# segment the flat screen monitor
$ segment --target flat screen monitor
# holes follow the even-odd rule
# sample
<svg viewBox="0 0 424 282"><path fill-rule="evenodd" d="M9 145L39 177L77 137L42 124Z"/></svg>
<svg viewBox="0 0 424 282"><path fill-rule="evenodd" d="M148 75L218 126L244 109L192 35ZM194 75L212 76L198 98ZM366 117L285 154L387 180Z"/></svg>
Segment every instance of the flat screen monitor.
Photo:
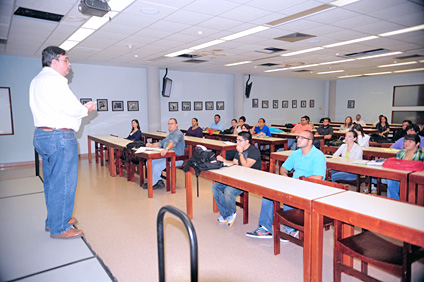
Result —
<svg viewBox="0 0 424 282"><path fill-rule="evenodd" d="M164 97L170 97L172 85L172 80L166 77L163 78L162 95Z"/></svg>

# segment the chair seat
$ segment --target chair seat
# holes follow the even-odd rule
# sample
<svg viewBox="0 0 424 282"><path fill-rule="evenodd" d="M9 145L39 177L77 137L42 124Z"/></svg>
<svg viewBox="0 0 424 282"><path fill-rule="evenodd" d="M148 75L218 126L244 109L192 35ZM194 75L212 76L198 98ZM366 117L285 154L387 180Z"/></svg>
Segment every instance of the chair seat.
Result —
<svg viewBox="0 0 424 282"><path fill-rule="evenodd" d="M300 209L295 208L285 211L281 209L280 210L276 212L280 218L281 219L281 223L285 224L285 220L286 221L294 228L299 230L303 232L304 230L304 211ZM327 226L332 224L333 220L327 217L324 217L324 221L323 226Z"/></svg>

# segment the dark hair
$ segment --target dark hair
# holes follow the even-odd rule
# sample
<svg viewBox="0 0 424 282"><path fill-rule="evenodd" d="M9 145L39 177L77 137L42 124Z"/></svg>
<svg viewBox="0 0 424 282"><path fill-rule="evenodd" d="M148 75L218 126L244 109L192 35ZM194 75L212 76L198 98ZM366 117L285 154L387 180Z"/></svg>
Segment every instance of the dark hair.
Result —
<svg viewBox="0 0 424 282"><path fill-rule="evenodd" d="M237 124L237 120L236 119L232 119L233 122L234 120Z"/></svg>
<svg viewBox="0 0 424 282"><path fill-rule="evenodd" d="M218 114L216 114L214 115L219 117L219 119L221 119L220 115Z"/></svg>
<svg viewBox="0 0 424 282"><path fill-rule="evenodd" d="M244 140L248 140L250 145L252 142L252 134L251 136L250 132L249 132L242 131L238 133L238 136L241 136Z"/></svg>
<svg viewBox="0 0 424 282"><path fill-rule="evenodd" d="M411 129L412 129L417 133L420 131L419 126L415 124L410 124L412 125L408 125L406 128L406 131L410 130Z"/></svg>
<svg viewBox="0 0 424 282"><path fill-rule="evenodd" d="M314 133L312 131L308 130L304 130L303 132L307 132L309 135L309 137L312 141L313 143L314 139Z"/></svg>
<svg viewBox="0 0 424 282"><path fill-rule="evenodd" d="M56 46L48 46L50 47L46 47L42 52L42 67L50 67L53 59L57 60L59 59L59 55L66 55L66 51Z"/></svg>
<svg viewBox="0 0 424 282"><path fill-rule="evenodd" d="M349 118L350 118L350 124L349 122L348 127L352 126L353 120L351 116L347 116L345 119L344 125L346 125L346 119Z"/></svg>
<svg viewBox="0 0 424 282"><path fill-rule="evenodd" d="M385 118L387 126L388 125L389 125L387 117L383 115L380 115L379 120L380 125L382 121L383 116Z"/></svg>
<svg viewBox="0 0 424 282"><path fill-rule="evenodd" d="M134 121L137 123L137 127L140 131L140 127L139 122L137 119L133 119L132 122ZM130 129L133 130L133 128Z"/></svg>
<svg viewBox="0 0 424 282"><path fill-rule="evenodd" d="M404 137L405 142L407 140L411 140L415 142L417 144L418 142L419 144L421 140L420 137L416 134L409 134Z"/></svg>
<svg viewBox="0 0 424 282"><path fill-rule="evenodd" d="M401 123L407 122L409 124L407 125L412 125L412 121L410 120L405 120Z"/></svg>
<svg viewBox="0 0 424 282"><path fill-rule="evenodd" d="M258 119L263 121L263 123L267 123L266 122L264 118L260 118Z"/></svg>
<svg viewBox="0 0 424 282"><path fill-rule="evenodd" d="M244 123L241 127L242 129L243 125L247 130L250 130L250 126L246 123Z"/></svg>
<svg viewBox="0 0 424 282"><path fill-rule="evenodd" d="M358 116L358 114L361 118L361 115L359 113L355 116Z"/></svg>
<svg viewBox="0 0 424 282"><path fill-rule="evenodd" d="M301 118L305 118L306 120L310 121L310 120L309 116L305 115L306 116L302 116Z"/></svg>
<svg viewBox="0 0 424 282"><path fill-rule="evenodd" d="M361 136L365 136L364 130L363 129L361 125L359 124L354 124L352 128L354 130L360 131L361 132Z"/></svg>
<svg viewBox="0 0 424 282"><path fill-rule="evenodd" d="M168 120L174 120L177 125L178 123L177 121L176 118L171 118Z"/></svg>
<svg viewBox="0 0 424 282"><path fill-rule="evenodd" d="M323 121L326 120L329 122L330 122L330 119L328 118L323 118Z"/></svg>
<svg viewBox="0 0 424 282"><path fill-rule="evenodd" d="M356 131L352 130L351 130L346 133L346 134L350 132L351 133L353 133L354 138L358 138L358 135Z"/></svg>
<svg viewBox="0 0 424 282"><path fill-rule="evenodd" d="M194 118L191 119L195 119L198 124L198 119L194 117Z"/></svg>
<svg viewBox="0 0 424 282"><path fill-rule="evenodd" d="M241 116L239 119L240 121L240 119L244 121L242 122L246 122L246 120L245 116Z"/></svg>

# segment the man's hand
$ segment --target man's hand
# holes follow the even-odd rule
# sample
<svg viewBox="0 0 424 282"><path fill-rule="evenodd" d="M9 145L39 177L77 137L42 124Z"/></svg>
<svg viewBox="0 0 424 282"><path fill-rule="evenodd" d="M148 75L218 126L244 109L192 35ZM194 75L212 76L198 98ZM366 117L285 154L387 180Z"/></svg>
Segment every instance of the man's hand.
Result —
<svg viewBox="0 0 424 282"><path fill-rule="evenodd" d="M146 143L146 147L153 147L153 144L151 143Z"/></svg>
<svg viewBox="0 0 424 282"><path fill-rule="evenodd" d="M161 153L162 158L164 156L168 153L168 150L166 149L164 149L160 151Z"/></svg>
<svg viewBox="0 0 424 282"><path fill-rule="evenodd" d="M88 109L88 113L90 113L94 110L96 109L96 102L92 101L90 101L84 104L84 106Z"/></svg>
<svg viewBox="0 0 424 282"><path fill-rule="evenodd" d="M226 160L220 155L219 155L215 158L219 161L223 161L222 162Z"/></svg>

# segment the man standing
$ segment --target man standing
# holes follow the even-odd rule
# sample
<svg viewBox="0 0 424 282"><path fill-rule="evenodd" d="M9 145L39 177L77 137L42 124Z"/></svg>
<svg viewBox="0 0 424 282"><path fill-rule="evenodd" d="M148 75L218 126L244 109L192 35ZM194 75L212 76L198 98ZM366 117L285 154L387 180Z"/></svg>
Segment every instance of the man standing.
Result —
<svg viewBox="0 0 424 282"><path fill-rule="evenodd" d="M330 124L329 118L324 118L323 120L323 124L318 127L317 132L320 135L324 135L325 142L326 141L331 140L333 137L333 129L331 125ZM314 140L314 145L318 148L320 148L320 142L321 141L317 140L315 142Z"/></svg>
<svg viewBox="0 0 424 282"><path fill-rule="evenodd" d="M367 124L361 119L361 115L359 114L357 114L354 123L359 124L362 126L364 126Z"/></svg>
<svg viewBox="0 0 424 282"><path fill-rule="evenodd" d="M312 132L312 128L309 124L310 119L308 115L307 117L306 115L302 117L301 118L300 124L296 124L291 130L291 133L299 134L300 133L303 131L307 130ZM288 139L288 148L295 151L296 147L295 139Z"/></svg>
<svg viewBox="0 0 424 282"><path fill-rule="evenodd" d="M408 120L404 120L402 123L402 128L396 131L396 132L392 139L394 141L396 141L403 137L405 137L407 134L406 130L407 126L412 125L412 121Z"/></svg>
<svg viewBox="0 0 424 282"><path fill-rule="evenodd" d="M55 46L49 46L42 51L42 71L32 80L29 93L30 106L33 116L35 128L33 143L35 148L42 157L42 161L44 184L44 191L47 210L47 218L45 224L45 229L50 232L50 237L62 239L77 238L83 236L83 231L71 228L73 224L77 223L76 219L72 217L78 176L78 150L75 132L79 130L82 118L86 116L95 109L95 102L88 102L82 105L69 88L66 76L69 72L71 65L65 50Z"/></svg>
<svg viewBox="0 0 424 282"><path fill-rule="evenodd" d="M236 197L240 195L243 191L233 187L217 182L215 182L212 187L213 195L221 215L218 219L218 222L223 223L227 223L227 225L231 227L236 218ZM237 137L237 145L236 150L238 152L232 162L233 164L260 170L261 168L261 155L259 149L256 147L251 145L252 137L249 132L240 132ZM222 156L218 156L216 160L227 162Z"/></svg>
<svg viewBox="0 0 424 282"><path fill-rule="evenodd" d="M270 130L269 130L268 126L267 126L264 118L259 118L258 123L254 125L251 129L251 133L253 136L257 136L258 135L262 132L267 136L271 136Z"/></svg>
<svg viewBox="0 0 424 282"><path fill-rule="evenodd" d="M411 124L406 127L406 131L407 135L417 135L419 132L419 126L415 124ZM403 137L399 139L389 148L391 148L402 150L405 149L404 146L405 137ZM420 141L420 148L424 148L424 137L419 135Z"/></svg>
<svg viewBox="0 0 424 282"><path fill-rule="evenodd" d="M168 122L168 127L170 134L164 139L156 143L147 143L145 147L162 148L161 152L161 156L165 156L168 151L173 150L175 151L176 156L184 155L185 146L184 137L182 133L178 128L178 124L176 118L170 118ZM165 187L165 185L161 179L162 172L166 167L166 158L162 158L158 159L152 159L152 183L154 183L153 189L156 190ZM178 166L182 165L183 161L176 161L174 165ZM147 189L147 182L141 185L143 189Z"/></svg>
<svg viewBox="0 0 424 282"><path fill-rule="evenodd" d="M313 146L314 136L311 131L302 131L297 138L297 146L299 149L293 152L287 159L281 167L280 174L287 176L289 171L294 169L293 178L298 178L302 176L323 180L326 174L326 159L324 154L319 150ZM272 226L274 214L274 205L273 201L263 197L258 227L256 230L246 233L246 236L257 238L272 238ZM286 227L286 233L296 236L296 232L294 229ZM284 205L284 210L291 209L292 207Z"/></svg>
<svg viewBox="0 0 424 282"><path fill-rule="evenodd" d="M214 122L207 128L205 129L208 130L219 129L222 133L225 129L224 126L221 121L221 118L219 114L216 114L214 117Z"/></svg>

